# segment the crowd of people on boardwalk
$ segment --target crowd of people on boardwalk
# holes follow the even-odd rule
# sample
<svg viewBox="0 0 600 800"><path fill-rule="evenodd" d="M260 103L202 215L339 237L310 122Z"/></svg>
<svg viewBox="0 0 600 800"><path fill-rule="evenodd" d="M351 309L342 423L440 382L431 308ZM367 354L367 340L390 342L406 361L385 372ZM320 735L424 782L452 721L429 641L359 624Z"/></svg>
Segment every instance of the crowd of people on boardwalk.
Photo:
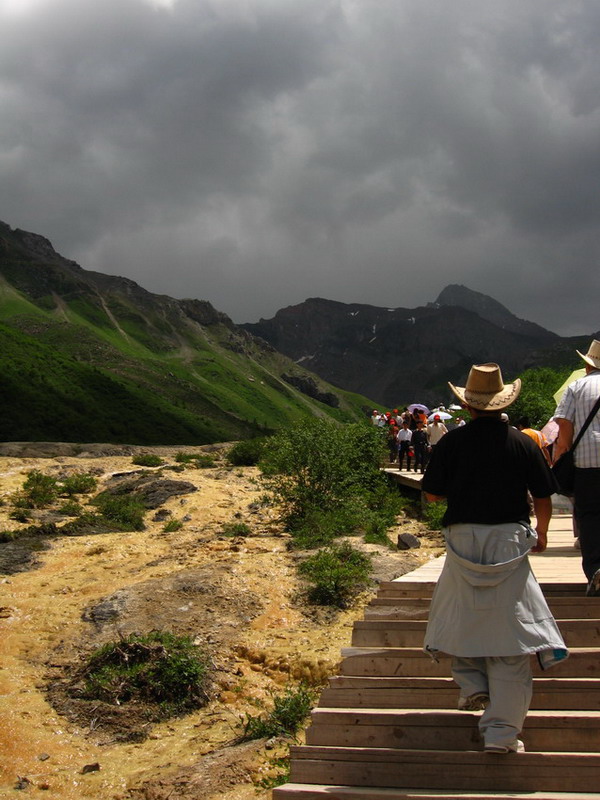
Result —
<svg viewBox="0 0 600 800"><path fill-rule="evenodd" d="M397 409L387 412L372 411L371 421L374 425L384 430L389 451L389 464L397 464L399 471L403 470L424 473L433 449L448 431L466 424L463 414L450 414L443 405L431 411L423 404L415 404L411 407L405 407L401 412ZM549 466L552 462L552 454L555 438L548 438L543 431L533 428L528 416L522 416L515 420L514 426L507 413L501 413L501 420L525 434L534 441L541 450ZM451 407L455 413L458 407Z"/></svg>
<svg viewBox="0 0 600 800"><path fill-rule="evenodd" d="M396 409L386 412L373 411L371 418L372 423L385 431L389 452L389 460L391 464L397 464L401 471L405 462L407 471L411 471L424 473L426 467L433 449L450 429L465 425L465 419L459 415L455 418L442 405L431 412L424 404L414 404L400 411Z"/></svg>

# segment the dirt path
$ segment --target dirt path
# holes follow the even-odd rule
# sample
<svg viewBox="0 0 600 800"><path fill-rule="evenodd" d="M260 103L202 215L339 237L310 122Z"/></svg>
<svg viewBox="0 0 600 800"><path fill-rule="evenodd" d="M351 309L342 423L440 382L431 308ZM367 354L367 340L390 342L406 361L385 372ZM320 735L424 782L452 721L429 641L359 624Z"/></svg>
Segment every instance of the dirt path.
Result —
<svg viewBox="0 0 600 800"><path fill-rule="evenodd" d="M335 668L341 647L349 643L352 622L361 615L360 607L337 613L310 610L299 601L295 565L298 556L286 548L287 536L279 529L273 508L258 504L262 492L256 470L219 468L187 470L175 478L193 482L199 491L167 500L163 507L184 524L179 531L164 533L164 522L152 521L153 512L148 512L146 531L52 539L50 549L33 554L38 563L26 571L0 576L0 635L2 643L0 670L0 796L9 796L20 778L31 796L66 800L128 798L136 786L135 797L167 798L185 769L184 785L197 787L197 794L175 793L171 796L244 800L260 797L252 781L266 772L271 753L261 745L241 751L220 749L240 732L239 719L246 713L257 713L257 704L292 678L316 682ZM84 652L123 633L167 627L191 635L211 652L217 673L213 697L207 707L183 717L151 726L145 742L118 742L100 719L91 721L59 714L48 701L47 684L61 674L65 664L75 664ZM50 473L97 470L101 484L113 473L134 469L130 457L0 459L0 498L6 499L21 486L28 471L38 469ZM405 555L372 546L385 579L404 572L440 552L435 541L431 547ZM237 539L221 535L224 523L243 520L251 529L251 536ZM119 612L105 621L97 614L98 604L108 599ZM8 516L9 504L0 505L0 530L18 527ZM101 769L82 774L84 766L98 763ZM210 768L218 753L218 769Z"/></svg>

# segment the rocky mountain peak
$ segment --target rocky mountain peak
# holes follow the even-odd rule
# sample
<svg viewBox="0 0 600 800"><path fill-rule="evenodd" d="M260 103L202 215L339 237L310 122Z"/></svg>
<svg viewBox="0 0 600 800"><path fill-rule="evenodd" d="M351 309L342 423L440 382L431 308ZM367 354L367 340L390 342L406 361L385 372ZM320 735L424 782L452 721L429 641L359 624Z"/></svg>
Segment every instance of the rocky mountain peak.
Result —
<svg viewBox="0 0 600 800"><path fill-rule="evenodd" d="M472 290L462 284L450 284L443 289L434 303L434 307L447 306L457 306L477 314L482 318L505 330L537 338L547 338L548 340L557 338L556 334L546 330L535 323L520 319L494 298L479 292Z"/></svg>

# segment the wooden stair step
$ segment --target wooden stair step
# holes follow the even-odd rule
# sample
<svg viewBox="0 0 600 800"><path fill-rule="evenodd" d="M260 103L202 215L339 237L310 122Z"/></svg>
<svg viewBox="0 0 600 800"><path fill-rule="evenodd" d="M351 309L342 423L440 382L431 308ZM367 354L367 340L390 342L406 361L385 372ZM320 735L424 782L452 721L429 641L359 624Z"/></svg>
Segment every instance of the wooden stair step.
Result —
<svg viewBox="0 0 600 800"><path fill-rule="evenodd" d="M402 598L395 600L389 598L375 597L365 609L365 620L378 619L427 619L430 606L430 598ZM576 598L570 597L547 598L549 606L556 620L577 619L600 619L600 597L589 598L585 597Z"/></svg>
<svg viewBox="0 0 600 800"><path fill-rule="evenodd" d="M344 710L325 708L318 708L312 712L311 725L306 732L306 745L439 750L481 750L482 746L478 728L479 714L449 710L430 710L414 709L394 710L349 708ZM539 752L596 752L600 750L600 712L575 712L538 711L528 714L523 732L523 739L528 750Z"/></svg>
<svg viewBox="0 0 600 800"><path fill-rule="evenodd" d="M600 782L600 755L585 753L513 753L500 755L473 751L439 751L399 750L388 748L336 747L312 746L308 745L291 747L291 782L336 785L340 784L359 786L417 788L484 792L492 785L496 791L507 792L549 791L558 792L595 792Z"/></svg>
<svg viewBox="0 0 600 800"><path fill-rule="evenodd" d="M352 645L359 647L418 647L423 643L427 622L423 620L367 620L355 622L353 628ZM568 647L591 647L600 642L600 621L587 619L559 620L558 626Z"/></svg>
<svg viewBox="0 0 600 800"><path fill-rule="evenodd" d="M330 679L329 686L322 691L319 706L327 707L403 708L456 708L459 690L451 677L379 677L357 676L336 676ZM600 679L535 677L531 709L578 710L591 710L600 711Z"/></svg>
<svg viewBox="0 0 600 800"><path fill-rule="evenodd" d="M362 787L334 785L289 783L283 786L275 788L272 795L273 800L598 800L598 793L577 793L545 792L507 793L486 791L486 793L416 790L366 786Z"/></svg>
<svg viewBox="0 0 600 800"><path fill-rule="evenodd" d="M450 656L440 655L436 662L419 648L411 647L390 647L386 648L350 647L342 650L343 660L341 666L341 674L346 675L417 677L448 677L450 673ZM600 677L600 661L597 648L572 648L568 659L554 666L551 671L553 677ZM534 657L532 661L534 675L539 676L546 674L539 667Z"/></svg>
<svg viewBox="0 0 600 800"><path fill-rule="evenodd" d="M395 598L402 597L415 597L430 598L436 585L436 580L425 581L403 580L381 582L378 587L378 596ZM540 582L542 590L547 598L558 597L581 597L585 595L586 584L582 575L581 581L575 582L554 583Z"/></svg>

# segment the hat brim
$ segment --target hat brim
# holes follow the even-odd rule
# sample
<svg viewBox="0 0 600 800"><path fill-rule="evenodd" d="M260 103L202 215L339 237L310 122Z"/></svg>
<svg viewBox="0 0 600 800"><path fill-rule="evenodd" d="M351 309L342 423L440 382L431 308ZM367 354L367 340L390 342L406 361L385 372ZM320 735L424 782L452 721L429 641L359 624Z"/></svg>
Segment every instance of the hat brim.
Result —
<svg viewBox="0 0 600 800"><path fill-rule="evenodd" d="M584 362L595 369L600 369L600 359L595 359L585 354L582 354L580 351L576 350L577 354L584 360Z"/></svg>
<svg viewBox="0 0 600 800"><path fill-rule="evenodd" d="M495 411L504 409L511 405L518 397L521 389L521 380L517 379L511 384L506 384L500 392L490 393L484 393L474 392L464 387L458 387L449 382L448 384L453 393L460 399L461 403L480 411Z"/></svg>

